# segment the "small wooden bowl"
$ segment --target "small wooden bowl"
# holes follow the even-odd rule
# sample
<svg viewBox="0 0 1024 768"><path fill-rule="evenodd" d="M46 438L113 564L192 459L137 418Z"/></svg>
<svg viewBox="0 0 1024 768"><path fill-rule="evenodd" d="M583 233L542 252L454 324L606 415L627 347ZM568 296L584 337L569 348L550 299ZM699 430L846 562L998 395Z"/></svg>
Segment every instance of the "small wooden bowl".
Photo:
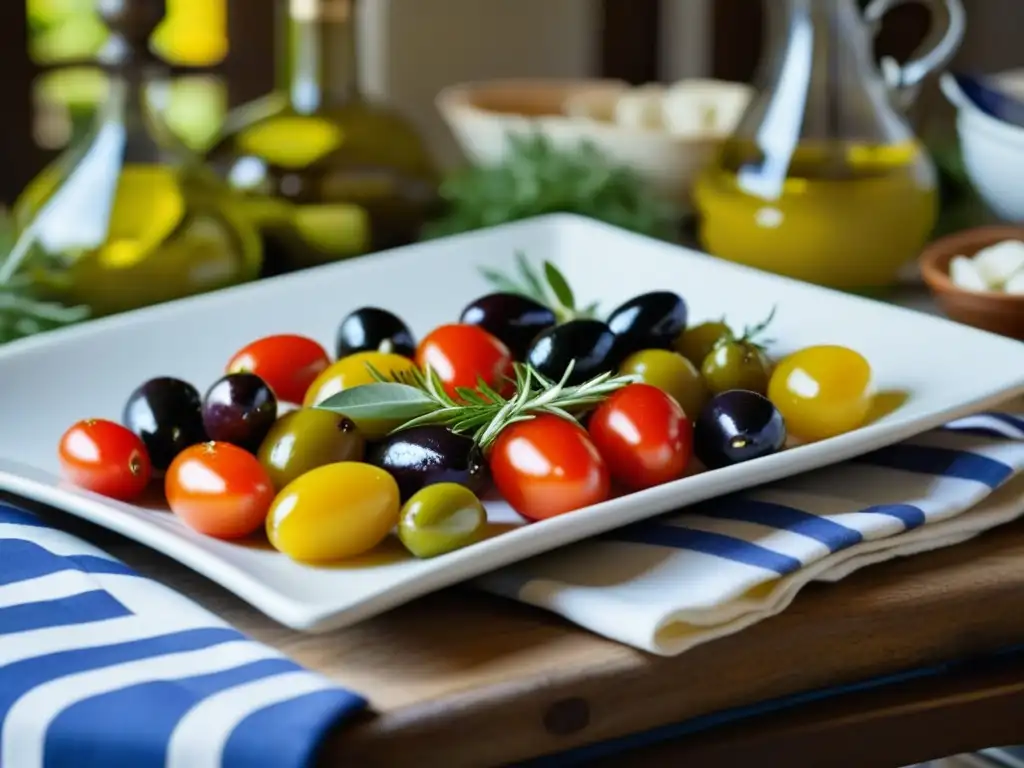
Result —
<svg viewBox="0 0 1024 768"><path fill-rule="evenodd" d="M933 242L924 250L919 259L919 267L923 278L943 312L952 319L977 328L1024 341L1024 296L1010 295L997 292L979 292L966 290L954 284L949 276L949 265L955 256L972 256L984 248L1002 241L1014 239L1024 241L1024 226L997 225L974 228L947 236Z"/></svg>

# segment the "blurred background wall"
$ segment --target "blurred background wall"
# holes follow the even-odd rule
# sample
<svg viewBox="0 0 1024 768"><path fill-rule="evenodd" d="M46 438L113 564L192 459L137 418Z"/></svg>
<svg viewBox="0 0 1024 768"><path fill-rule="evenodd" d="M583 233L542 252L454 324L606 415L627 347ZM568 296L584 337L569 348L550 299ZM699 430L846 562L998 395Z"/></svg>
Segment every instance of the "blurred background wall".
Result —
<svg viewBox="0 0 1024 768"><path fill-rule="evenodd" d="M575 77L608 76L639 82L706 76L750 80L760 55L763 0L364 0L361 34L363 78L367 90L384 96L413 117L445 163L458 163L458 155L432 104L438 89L455 82L496 77L531 76ZM86 122L103 84L88 61L104 42L105 30L94 14L95 0L3 0L0 4L0 97L5 116L0 123L0 149L4 172L0 177L0 202L9 202L38 169L66 144L76 127ZM168 16L153 45L178 69L170 99L171 123L199 145L215 130L229 107L267 92L273 79L273 0L168 0ZM1023 0L966 0L969 16L968 37L956 62L959 67L989 72L1021 63L1018 35L1024 24ZM878 51L905 57L924 33L927 16L922 8L911 3L890 14ZM930 115L945 115L943 100L932 87L924 99Z"/></svg>

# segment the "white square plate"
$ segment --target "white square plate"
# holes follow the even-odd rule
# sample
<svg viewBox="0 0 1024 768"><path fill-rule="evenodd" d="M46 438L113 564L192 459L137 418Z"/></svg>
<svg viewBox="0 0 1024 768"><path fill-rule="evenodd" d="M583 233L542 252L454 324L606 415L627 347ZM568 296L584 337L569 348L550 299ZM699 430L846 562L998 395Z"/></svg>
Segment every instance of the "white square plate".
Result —
<svg viewBox="0 0 1024 768"><path fill-rule="evenodd" d="M356 622L429 592L604 531L726 493L830 464L895 442L1024 391L1024 345L915 312L773 276L581 218L560 214L410 247L93 322L11 344L0 349L0 488L53 506L119 532L177 559L232 591L278 621L297 630L318 631ZM603 312L643 291L666 288L679 292L689 302L691 323L726 315L737 327L763 319L775 304L778 308L771 335L780 341L777 353L816 343L840 343L862 351L873 365L879 389L905 392L908 398L899 408L856 432L726 469L708 472L532 525L524 525L454 553L423 562L397 553L397 547L336 568L303 566L268 548L222 542L193 532L167 511L119 503L68 486L57 479L56 445L65 428L82 417L119 419L125 397L141 382L161 374L190 380L202 391L220 375L227 360L239 347L263 335L288 332L310 335L331 349L340 318L359 306L376 305L396 311L419 335L439 324L456 320L464 304L491 290L477 272L480 265L511 268L517 248L534 260L551 259L566 273L581 301L600 300ZM519 522L503 502L487 505L491 520Z"/></svg>

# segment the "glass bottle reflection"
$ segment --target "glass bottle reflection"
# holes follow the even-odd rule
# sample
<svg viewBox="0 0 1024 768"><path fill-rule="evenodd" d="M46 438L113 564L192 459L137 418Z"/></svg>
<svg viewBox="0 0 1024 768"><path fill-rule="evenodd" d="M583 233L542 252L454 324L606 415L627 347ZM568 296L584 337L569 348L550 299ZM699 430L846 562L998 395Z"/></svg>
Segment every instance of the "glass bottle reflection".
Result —
<svg viewBox="0 0 1024 768"><path fill-rule="evenodd" d="M146 48L149 36L164 14L163 0L124 0L99 4L113 33L101 57L111 76L106 99L97 112L92 130L37 176L25 189L13 209L18 230L33 244L27 271L57 300L89 306L94 315L109 314L221 288L256 278L261 264L261 246L257 233L241 212L235 195L173 136L145 104L145 94L152 84L160 85L164 69Z"/></svg>
<svg viewBox="0 0 1024 768"><path fill-rule="evenodd" d="M767 4L767 51L759 78L759 95L754 99L714 165L699 180L696 192L703 246L715 255L800 279L848 289L875 289L893 284L901 267L914 257L931 233L937 214L937 174L929 156L893 103L893 95L872 58L871 29L854 0L773 0ZM954 16L939 53L950 56L963 31ZM959 6L958 0L937 0L934 4ZM876 14L890 2L875 0Z"/></svg>

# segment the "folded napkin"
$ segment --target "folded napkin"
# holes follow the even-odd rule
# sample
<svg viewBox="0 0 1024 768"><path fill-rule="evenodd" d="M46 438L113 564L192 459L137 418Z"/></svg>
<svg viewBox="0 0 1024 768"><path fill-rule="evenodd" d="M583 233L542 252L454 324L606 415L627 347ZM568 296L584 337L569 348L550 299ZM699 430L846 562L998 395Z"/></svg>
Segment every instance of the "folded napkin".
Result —
<svg viewBox="0 0 1024 768"><path fill-rule="evenodd" d="M249 639L212 614L75 537L48 527L30 513L0 504L0 766L15 768L259 768L287 768L307 765L324 734L333 724L365 707L365 700L306 670L273 649Z"/></svg>
<svg viewBox="0 0 1024 768"><path fill-rule="evenodd" d="M661 655L670 656L744 628L784 610L807 582L839 579L866 565L958 543L1024 515L1024 417L992 413L970 417L851 461L733 495L715 499L508 567L476 580L486 590L552 611L598 634Z"/></svg>

